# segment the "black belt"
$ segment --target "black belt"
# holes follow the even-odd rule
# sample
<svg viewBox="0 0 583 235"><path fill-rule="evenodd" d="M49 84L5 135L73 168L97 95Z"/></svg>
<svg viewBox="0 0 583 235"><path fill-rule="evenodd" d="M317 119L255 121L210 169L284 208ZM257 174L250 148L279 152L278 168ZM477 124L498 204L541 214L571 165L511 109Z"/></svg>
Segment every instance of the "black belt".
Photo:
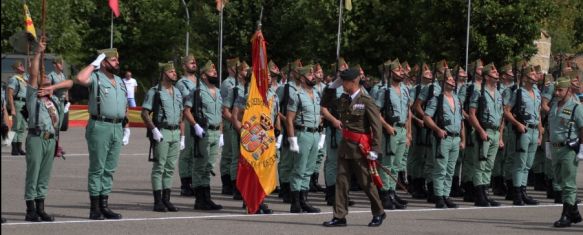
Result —
<svg viewBox="0 0 583 235"><path fill-rule="evenodd" d="M447 136L450 137L459 137L460 135L460 133L447 132Z"/></svg>
<svg viewBox="0 0 583 235"><path fill-rule="evenodd" d="M568 146L564 143L552 143L552 146L555 147L563 147Z"/></svg>
<svg viewBox="0 0 583 235"><path fill-rule="evenodd" d="M123 122L124 118L109 118L102 116L100 117L96 115L91 115L91 119L93 120L106 122L110 123L114 123L114 124Z"/></svg>
<svg viewBox="0 0 583 235"><path fill-rule="evenodd" d="M29 128L28 130L28 134L31 135L40 137L46 140L51 139L52 139L56 136L54 135L56 134L48 132L44 131L41 131L34 128Z"/></svg>
<svg viewBox="0 0 583 235"><path fill-rule="evenodd" d="M524 125L528 128L529 128L533 129L538 128L538 124L528 124Z"/></svg>
<svg viewBox="0 0 583 235"><path fill-rule="evenodd" d="M179 126L177 125L160 124L159 124L157 125L156 125L159 129L174 130L180 129L179 128Z"/></svg>
<svg viewBox="0 0 583 235"><path fill-rule="evenodd" d="M319 128L317 127L312 127L298 126L294 126L297 132L298 131L313 132L313 133L315 132L319 132Z"/></svg>
<svg viewBox="0 0 583 235"><path fill-rule="evenodd" d="M26 98L18 97L14 97L14 100L17 101L26 102Z"/></svg>
<svg viewBox="0 0 583 235"><path fill-rule="evenodd" d="M405 127L405 123L395 123L394 126L399 127Z"/></svg>
<svg viewBox="0 0 583 235"><path fill-rule="evenodd" d="M498 130L499 128L499 126L496 126L488 124L485 124L482 126L484 130L485 129Z"/></svg>
<svg viewBox="0 0 583 235"><path fill-rule="evenodd" d="M207 130L219 130L220 129L220 125L214 126L216 125L209 125L207 128Z"/></svg>

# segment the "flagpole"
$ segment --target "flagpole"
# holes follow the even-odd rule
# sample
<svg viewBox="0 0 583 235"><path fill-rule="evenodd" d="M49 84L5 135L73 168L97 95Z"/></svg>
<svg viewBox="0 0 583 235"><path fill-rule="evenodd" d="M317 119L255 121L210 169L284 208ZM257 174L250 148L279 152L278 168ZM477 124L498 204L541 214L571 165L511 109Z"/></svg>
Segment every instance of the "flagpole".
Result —
<svg viewBox="0 0 583 235"><path fill-rule="evenodd" d="M110 34L110 48L113 48L113 29L114 31L113 24L113 18L114 14L112 10L111 13L111 19Z"/></svg>
<svg viewBox="0 0 583 235"><path fill-rule="evenodd" d="M224 5L222 2L221 4L220 18L219 27L219 55L218 62L219 82L219 86L221 85L222 81L222 61L223 47L223 17Z"/></svg>
<svg viewBox="0 0 583 235"><path fill-rule="evenodd" d="M185 56L188 56L189 50L189 31L190 27L189 26L190 20L189 11L186 3L185 0L182 0L183 5L184 5L186 16L186 37Z"/></svg>
<svg viewBox="0 0 583 235"><path fill-rule="evenodd" d="M339 0L339 9L338 26L337 43L336 54L337 68L339 65L340 52L341 34L342 23L343 7L343 0Z"/></svg>
<svg viewBox="0 0 583 235"><path fill-rule="evenodd" d="M471 10L471 0L468 0L467 17L467 27L466 40L465 65L465 69L469 71L468 69L468 65L469 47L469 42L470 28Z"/></svg>

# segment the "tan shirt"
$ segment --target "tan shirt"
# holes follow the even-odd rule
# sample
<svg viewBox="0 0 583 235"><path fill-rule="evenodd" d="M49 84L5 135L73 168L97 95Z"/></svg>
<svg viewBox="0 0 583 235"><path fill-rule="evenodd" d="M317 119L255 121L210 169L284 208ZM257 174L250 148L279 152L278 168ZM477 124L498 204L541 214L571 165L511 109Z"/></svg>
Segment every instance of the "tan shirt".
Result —
<svg viewBox="0 0 583 235"><path fill-rule="evenodd" d="M372 133L372 137L371 150L380 153L381 148L382 128L379 118L379 111L373 99L367 94L361 91L353 99L347 94L342 95L339 99L338 110L339 116L344 128L350 131L360 133ZM346 140L343 138L338 150L338 157L348 159L358 159L363 157L357 144Z"/></svg>

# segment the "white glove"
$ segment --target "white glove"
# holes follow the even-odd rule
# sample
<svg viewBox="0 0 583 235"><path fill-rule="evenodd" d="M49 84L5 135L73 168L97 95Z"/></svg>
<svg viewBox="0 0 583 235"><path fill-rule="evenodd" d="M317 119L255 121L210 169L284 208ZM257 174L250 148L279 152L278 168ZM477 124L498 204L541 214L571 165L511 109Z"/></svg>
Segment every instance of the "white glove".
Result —
<svg viewBox="0 0 583 235"><path fill-rule="evenodd" d="M195 132L196 136L200 137L198 138L203 138L205 133L203 128L202 128L198 123L194 125Z"/></svg>
<svg viewBox="0 0 583 235"><path fill-rule="evenodd" d="M224 146L224 142L223 135L222 133L219 138L219 148Z"/></svg>
<svg viewBox="0 0 583 235"><path fill-rule="evenodd" d="M185 149L185 136L181 136L180 139L180 149L181 151Z"/></svg>
<svg viewBox="0 0 583 235"><path fill-rule="evenodd" d="M131 133L130 128L123 128L123 137L122 142L123 140L123 145L125 145L129 144L129 140L130 136Z"/></svg>
<svg viewBox="0 0 583 235"><path fill-rule="evenodd" d="M320 137L318 144L318 150L322 149L323 148L324 148L326 136L325 134L321 134Z"/></svg>
<svg viewBox="0 0 583 235"><path fill-rule="evenodd" d="M583 144L580 144L579 151L576 157L577 157L578 162L579 161L583 160Z"/></svg>
<svg viewBox="0 0 583 235"><path fill-rule="evenodd" d="M153 137L152 137L155 141L160 142L164 141L163 140L163 136L162 133L157 129L159 128L154 128L153 130L152 128L152 133Z"/></svg>
<svg viewBox="0 0 583 235"><path fill-rule="evenodd" d="M70 104L70 102L66 102L65 106L64 107L64 113L65 113L69 112Z"/></svg>
<svg viewBox="0 0 583 235"><path fill-rule="evenodd" d="M100 67L101 62L106 58L106 55L103 53L102 53L90 64L92 65L96 68L94 69L99 69Z"/></svg>
<svg viewBox="0 0 583 235"><path fill-rule="evenodd" d="M372 160L373 160L373 161L378 159L378 156L376 152L372 151L370 151L367 157L367 159Z"/></svg>
<svg viewBox="0 0 583 235"><path fill-rule="evenodd" d="M283 136L281 134L277 136L276 143L276 148L279 149L280 149L282 141Z"/></svg>
<svg viewBox="0 0 583 235"><path fill-rule="evenodd" d="M290 144L290 151L297 153L299 153L299 146L297 141L297 137L288 137L288 140Z"/></svg>

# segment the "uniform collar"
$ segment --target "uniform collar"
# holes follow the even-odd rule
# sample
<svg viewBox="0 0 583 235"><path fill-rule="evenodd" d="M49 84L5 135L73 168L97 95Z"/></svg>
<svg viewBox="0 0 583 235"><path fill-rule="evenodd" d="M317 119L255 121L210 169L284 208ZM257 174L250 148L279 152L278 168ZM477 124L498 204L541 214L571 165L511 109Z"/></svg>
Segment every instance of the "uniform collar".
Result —
<svg viewBox="0 0 583 235"><path fill-rule="evenodd" d="M354 94L350 95L350 96L353 101L360 92L362 90L359 88Z"/></svg>

